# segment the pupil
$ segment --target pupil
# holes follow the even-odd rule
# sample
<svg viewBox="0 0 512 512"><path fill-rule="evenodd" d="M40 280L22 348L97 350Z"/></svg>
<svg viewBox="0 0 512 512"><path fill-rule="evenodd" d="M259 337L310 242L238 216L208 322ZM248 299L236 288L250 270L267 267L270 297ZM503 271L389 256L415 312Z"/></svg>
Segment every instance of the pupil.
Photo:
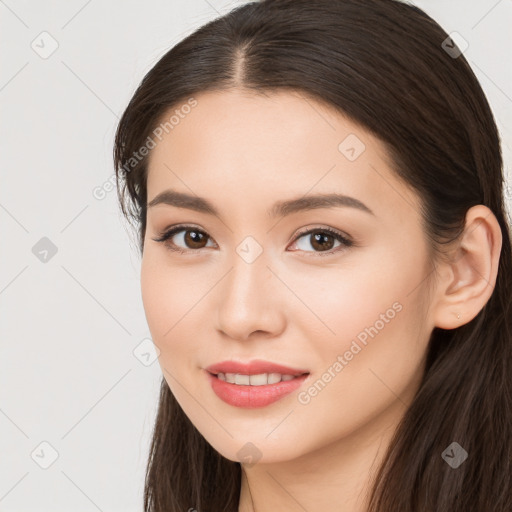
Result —
<svg viewBox="0 0 512 512"><path fill-rule="evenodd" d="M203 237L202 233L201 233L194 231L188 231L186 235L187 243L191 241L192 244L201 244L201 240Z"/></svg>
<svg viewBox="0 0 512 512"><path fill-rule="evenodd" d="M332 239L332 236L326 234L318 233L314 235L315 243L319 242L323 240L324 244L319 244L319 248L324 250L328 250L331 248L325 246L326 239Z"/></svg>

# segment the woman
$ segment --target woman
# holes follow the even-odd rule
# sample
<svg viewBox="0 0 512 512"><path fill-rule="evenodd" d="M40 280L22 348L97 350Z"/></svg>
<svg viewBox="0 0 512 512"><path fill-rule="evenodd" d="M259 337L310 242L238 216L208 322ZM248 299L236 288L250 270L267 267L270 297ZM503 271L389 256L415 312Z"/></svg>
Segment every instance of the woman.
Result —
<svg viewBox="0 0 512 512"><path fill-rule="evenodd" d="M510 231L505 215L501 150L496 125L484 93L455 41L421 9L393 0L266 0L243 5L198 29L170 50L145 76L121 118L116 137L114 155L122 211L138 228L142 258L141 285L145 313L164 376L145 483L145 511L234 511L463 512L512 511L512 350L510 301L512 286Z"/></svg>

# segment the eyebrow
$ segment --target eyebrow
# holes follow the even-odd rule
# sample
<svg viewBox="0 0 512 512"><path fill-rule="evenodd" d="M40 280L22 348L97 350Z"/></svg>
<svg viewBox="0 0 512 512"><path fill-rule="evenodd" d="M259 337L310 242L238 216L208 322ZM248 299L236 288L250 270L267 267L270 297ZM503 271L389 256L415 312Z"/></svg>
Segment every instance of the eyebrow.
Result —
<svg viewBox="0 0 512 512"><path fill-rule="evenodd" d="M335 193L329 194L321 194L305 196L276 202L266 213L271 218L287 216L298 212L321 208L344 207L350 207L355 208L375 216L373 211L363 203L357 199L349 196ZM203 213L220 217L218 210L207 199L185 193L172 190L165 190L159 194L148 203L148 208L163 204L181 208L188 209Z"/></svg>

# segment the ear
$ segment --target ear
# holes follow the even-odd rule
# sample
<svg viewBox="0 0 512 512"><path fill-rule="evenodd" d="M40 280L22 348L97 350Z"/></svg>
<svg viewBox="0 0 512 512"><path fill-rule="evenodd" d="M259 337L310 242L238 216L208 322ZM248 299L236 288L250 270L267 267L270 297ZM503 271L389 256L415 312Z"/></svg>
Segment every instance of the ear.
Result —
<svg viewBox="0 0 512 512"><path fill-rule="evenodd" d="M477 205L470 208L467 212L464 232L456 243L456 248L449 253L448 260L436 265L438 277L432 307L433 322L436 327L447 329L454 329L471 321L483 308L493 292L497 277L498 266L502 243L502 232L496 217L489 208L483 205Z"/></svg>

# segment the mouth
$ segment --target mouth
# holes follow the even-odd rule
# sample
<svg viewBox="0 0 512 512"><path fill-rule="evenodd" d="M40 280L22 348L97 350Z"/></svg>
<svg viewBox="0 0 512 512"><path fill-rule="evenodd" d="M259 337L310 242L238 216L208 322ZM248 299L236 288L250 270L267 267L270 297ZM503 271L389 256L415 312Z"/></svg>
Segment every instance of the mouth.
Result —
<svg viewBox="0 0 512 512"><path fill-rule="evenodd" d="M205 370L221 379L225 378L229 383L233 375L238 375L238 381L231 382L243 385L250 385L250 377L260 377L254 380L255 385L263 385L258 383L263 381L262 375L270 376L270 383L274 383L278 374L284 381L310 373L308 369L299 369L268 361L262 360L254 360L247 362L242 362L234 360L227 360L206 367ZM249 377L249 382L246 378Z"/></svg>
<svg viewBox="0 0 512 512"><path fill-rule="evenodd" d="M299 375L281 374L276 373L262 374L237 374L220 372L216 373L205 371L207 377L214 393L224 402L234 407L248 409L261 408L272 404L280 400L298 390L310 376L310 372L305 372Z"/></svg>

